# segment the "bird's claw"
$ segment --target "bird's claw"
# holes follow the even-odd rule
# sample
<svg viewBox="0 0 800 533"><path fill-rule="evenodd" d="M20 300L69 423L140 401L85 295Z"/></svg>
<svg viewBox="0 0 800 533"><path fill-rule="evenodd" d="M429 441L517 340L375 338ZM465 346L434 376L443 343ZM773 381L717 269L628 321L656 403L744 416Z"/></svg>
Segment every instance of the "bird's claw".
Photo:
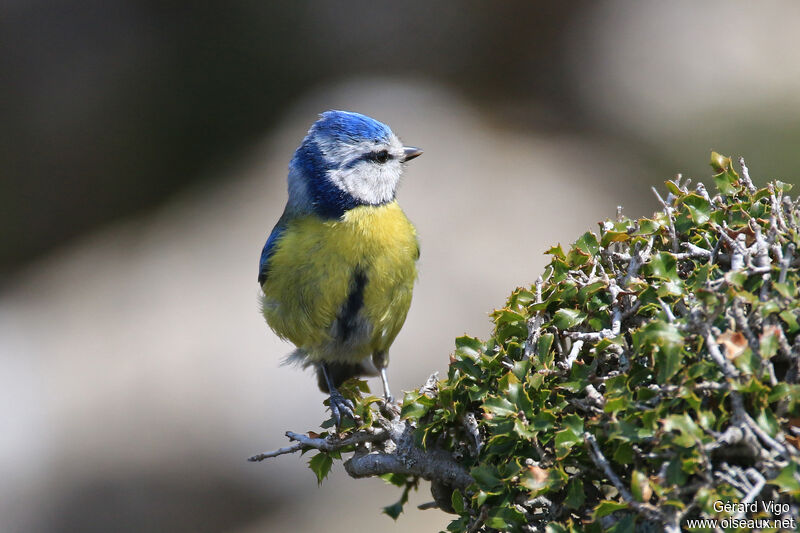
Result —
<svg viewBox="0 0 800 533"><path fill-rule="evenodd" d="M342 417L345 416L355 420L354 409L354 405L352 401L344 397L341 393L334 389L330 394L329 403L330 410L337 427L340 426Z"/></svg>

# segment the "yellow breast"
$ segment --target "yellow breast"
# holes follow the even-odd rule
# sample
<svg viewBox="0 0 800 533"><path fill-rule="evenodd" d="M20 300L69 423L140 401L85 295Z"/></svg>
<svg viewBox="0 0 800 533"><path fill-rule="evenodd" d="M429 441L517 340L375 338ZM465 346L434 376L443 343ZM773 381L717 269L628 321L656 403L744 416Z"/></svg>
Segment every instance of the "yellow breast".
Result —
<svg viewBox="0 0 800 533"><path fill-rule="evenodd" d="M409 306L416 273L415 262L419 254L415 230L395 201L382 206L360 206L347 211L342 219L327 220L311 215L290 219L270 260L269 274L264 286L263 311L268 323L275 332L307 352L311 360L359 361L374 352L387 350L402 326ZM350 328L342 335L342 313L355 311ZM358 279L362 280L360 294L354 293Z"/></svg>

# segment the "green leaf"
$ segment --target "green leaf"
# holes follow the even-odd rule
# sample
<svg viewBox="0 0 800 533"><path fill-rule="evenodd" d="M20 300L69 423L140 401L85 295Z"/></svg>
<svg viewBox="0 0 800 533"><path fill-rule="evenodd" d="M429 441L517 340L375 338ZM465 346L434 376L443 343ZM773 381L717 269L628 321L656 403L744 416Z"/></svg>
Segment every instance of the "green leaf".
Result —
<svg viewBox="0 0 800 533"><path fill-rule="evenodd" d="M396 521L403 510L403 503L397 502L391 505L383 507L382 512L390 517Z"/></svg>
<svg viewBox="0 0 800 533"><path fill-rule="evenodd" d="M568 484L566 497L563 503L569 508L575 510L579 509L584 504L585 498L585 494L583 484L580 478L576 477L573 477Z"/></svg>
<svg viewBox="0 0 800 533"><path fill-rule="evenodd" d="M404 505L408 502L408 496L411 489L416 487L416 481L411 483L407 483L404 489L398 502L392 505L383 508L383 512L391 517L396 521L399 516L403 510Z"/></svg>
<svg viewBox="0 0 800 533"><path fill-rule="evenodd" d="M775 484L783 490L794 492L800 491L800 483L798 480L798 464L793 462L781 470L781 471L770 483Z"/></svg>
<svg viewBox="0 0 800 533"><path fill-rule="evenodd" d="M798 323L797 315L791 311L786 310L779 313L780 318L788 325L787 332L792 334L800 330L800 326Z"/></svg>
<svg viewBox="0 0 800 533"><path fill-rule="evenodd" d="M656 356L657 368L657 382L662 385L668 382L683 366L683 355L681 347L679 344L665 342L663 345L659 346Z"/></svg>
<svg viewBox="0 0 800 533"><path fill-rule="evenodd" d="M589 297L602 290L606 287L606 283L603 281L596 281L580 288L578 292L578 301L581 305L585 305Z"/></svg>
<svg viewBox="0 0 800 533"><path fill-rule="evenodd" d="M628 442L624 442L616 446L613 454L613 458L615 462L625 465L633 463L633 450L632 445Z"/></svg>
<svg viewBox="0 0 800 533"><path fill-rule="evenodd" d="M482 406L486 411L498 416L507 416L516 414L517 410L513 404L504 398L498 397L489 397L484 402Z"/></svg>
<svg viewBox="0 0 800 533"><path fill-rule="evenodd" d="M490 517L486 520L486 526L496 529L501 530L508 530L509 525L502 516L495 515Z"/></svg>
<svg viewBox="0 0 800 533"><path fill-rule="evenodd" d="M630 235L626 232L621 232L609 231L603 233L601 241L601 246L605 247L614 242L622 242L626 241L630 239Z"/></svg>
<svg viewBox="0 0 800 533"><path fill-rule="evenodd" d="M673 442L681 446L689 448L697 445L697 441L702 439L704 435L702 430L687 413L679 414L667 416L662 422L665 431L678 431L680 435L675 438Z"/></svg>
<svg viewBox="0 0 800 533"><path fill-rule="evenodd" d="M657 278L669 281L679 282L680 280L677 271L677 258L671 253L663 251L655 254L647 264L648 269L651 275Z"/></svg>
<svg viewBox="0 0 800 533"><path fill-rule="evenodd" d="M333 461L330 455L324 452L321 452L311 458L308 464L311 470L313 471L317 478L318 484L321 484L322 482L327 476L332 466Z"/></svg>
<svg viewBox="0 0 800 533"><path fill-rule="evenodd" d="M779 345L779 333L777 328L773 328L767 327L760 338L760 350L763 359L768 359L774 356L777 352Z"/></svg>
<svg viewBox="0 0 800 533"><path fill-rule="evenodd" d="M464 504L464 499L462 494L459 489L454 489L451 495L451 504L455 512L459 514L463 514L465 509Z"/></svg>
<svg viewBox="0 0 800 533"><path fill-rule="evenodd" d="M784 283L774 282L773 287L783 298L790 299L794 298L796 293L796 287L791 286L789 283Z"/></svg>
<svg viewBox="0 0 800 533"><path fill-rule="evenodd" d="M638 220L638 229L632 234L638 236L646 236L651 235L659 230L663 226L659 221L643 218Z"/></svg>
<svg viewBox="0 0 800 533"><path fill-rule="evenodd" d="M566 259L566 256L563 251L562 247L559 243L558 245L552 247L545 252L545 254L553 255L553 256L562 260Z"/></svg>
<svg viewBox="0 0 800 533"><path fill-rule="evenodd" d="M564 426L568 428L576 434L582 436L584 432L584 423L583 419L579 416L575 414L569 414L563 418L562 423Z"/></svg>
<svg viewBox="0 0 800 533"><path fill-rule="evenodd" d="M704 198L696 194L690 194L685 196L681 199L682 203L688 208L691 219L696 224L703 224L709 220L711 213L713 209L710 203Z"/></svg>
<svg viewBox="0 0 800 533"><path fill-rule="evenodd" d="M758 412L755 418L755 420L762 429L766 431L769 435L774 437L780 429L778 422L771 410L761 408Z"/></svg>
<svg viewBox="0 0 800 533"><path fill-rule="evenodd" d="M649 481L646 474L638 470L634 470L631 476L631 492L635 499L640 502L644 502L650 499L645 497L647 492L649 491Z"/></svg>
<svg viewBox="0 0 800 533"><path fill-rule="evenodd" d="M555 433L555 446L556 458L560 460L567 456L572 448L574 446L582 442L583 438L584 437L576 435L571 429L565 429Z"/></svg>
<svg viewBox="0 0 800 533"><path fill-rule="evenodd" d="M560 309L554 314L553 323L558 329L566 330L575 326L583 322L586 318L588 314L576 309Z"/></svg>
<svg viewBox="0 0 800 533"><path fill-rule="evenodd" d="M712 151L710 164L716 173L713 177L717 188L721 193L726 195L736 193L740 188L738 175L734 169L731 159Z"/></svg>
<svg viewBox="0 0 800 533"><path fill-rule="evenodd" d="M668 464L666 472L666 479L669 484L681 486L685 484L687 480L687 475L683 472L681 460L673 459Z"/></svg>
<svg viewBox="0 0 800 533"><path fill-rule="evenodd" d="M635 529L635 517L631 514L627 514L618 521L614 526L609 529L609 533L634 533Z"/></svg>
<svg viewBox="0 0 800 533"><path fill-rule="evenodd" d="M435 403L436 401L416 391L406 392L401 409L401 417L406 418L418 419L425 415Z"/></svg>
<svg viewBox="0 0 800 533"><path fill-rule="evenodd" d="M775 189L779 191L788 192L792 190L793 186L793 185L789 183L785 183L779 180L774 180Z"/></svg>
<svg viewBox="0 0 800 533"><path fill-rule="evenodd" d="M400 487L404 487L408 482L408 476L405 474L388 473L380 476L379 477L388 483Z"/></svg>
<svg viewBox="0 0 800 533"><path fill-rule="evenodd" d="M480 489L490 493L494 491L502 486L502 480L498 477L496 469L488 465L481 465L471 469L470 475L474 478Z"/></svg>
<svg viewBox="0 0 800 533"><path fill-rule="evenodd" d="M503 324L511 324L522 321L526 321L526 317L515 311L505 308L494 311L491 316L494 318L496 324L500 325Z"/></svg>
<svg viewBox="0 0 800 533"><path fill-rule="evenodd" d="M620 510L627 509L627 504L608 500L603 500L596 506L594 510L593 515L595 519L603 517Z"/></svg>
<svg viewBox="0 0 800 533"><path fill-rule="evenodd" d="M542 410L538 413L532 418L531 422L531 426L538 431L547 431L551 429L554 425L556 418L551 412Z"/></svg>
<svg viewBox="0 0 800 533"><path fill-rule="evenodd" d="M456 351L457 354L466 356L474 359L478 357L483 350L484 347L482 342L476 338L466 336L462 336L455 339Z"/></svg>
<svg viewBox="0 0 800 533"><path fill-rule="evenodd" d="M599 250L599 244L595 235L591 232L585 232L575 243L575 247L584 252L588 254L593 255L597 254Z"/></svg>

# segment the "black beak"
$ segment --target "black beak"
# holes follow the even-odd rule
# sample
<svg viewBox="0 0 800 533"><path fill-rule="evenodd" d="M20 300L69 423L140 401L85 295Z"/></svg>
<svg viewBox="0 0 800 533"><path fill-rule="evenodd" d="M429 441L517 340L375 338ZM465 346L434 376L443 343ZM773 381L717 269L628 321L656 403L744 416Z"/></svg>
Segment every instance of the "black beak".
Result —
<svg viewBox="0 0 800 533"><path fill-rule="evenodd" d="M417 147L405 146L404 149L404 154L403 161L405 162L413 159L417 157L423 153L423 150Z"/></svg>

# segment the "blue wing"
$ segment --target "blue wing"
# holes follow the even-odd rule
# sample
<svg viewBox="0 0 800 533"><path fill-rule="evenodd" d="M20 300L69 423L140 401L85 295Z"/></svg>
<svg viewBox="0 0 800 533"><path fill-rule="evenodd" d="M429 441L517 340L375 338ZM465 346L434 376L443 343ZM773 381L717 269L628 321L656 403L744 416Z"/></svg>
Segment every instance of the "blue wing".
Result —
<svg viewBox="0 0 800 533"><path fill-rule="evenodd" d="M286 227L282 217L273 229L263 248L260 259L259 268L258 281L261 286L267 279L269 271L269 260L274 253L277 244L285 230Z"/></svg>

